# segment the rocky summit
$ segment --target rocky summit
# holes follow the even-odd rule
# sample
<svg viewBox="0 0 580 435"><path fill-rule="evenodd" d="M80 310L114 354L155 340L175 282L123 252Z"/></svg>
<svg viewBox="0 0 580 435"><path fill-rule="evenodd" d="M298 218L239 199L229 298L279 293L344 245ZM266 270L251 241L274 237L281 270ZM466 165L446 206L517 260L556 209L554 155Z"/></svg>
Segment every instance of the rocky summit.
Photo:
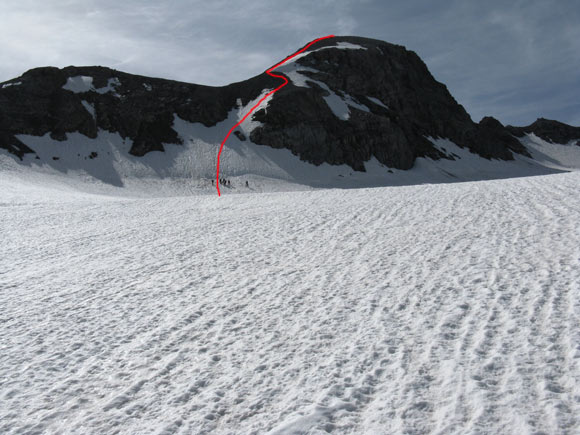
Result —
<svg viewBox="0 0 580 435"><path fill-rule="evenodd" d="M526 134L532 133L545 140L552 143L566 144L572 142L579 146L580 146L580 127L574 127L554 120L550 120L543 118L539 118L533 123L524 127L520 127L508 126L506 127L509 132L518 137L522 137Z"/></svg>
<svg viewBox="0 0 580 435"><path fill-rule="evenodd" d="M424 63L415 53L397 45L361 37L337 37L318 42L289 64L276 70L289 78L289 84L274 95L265 107L252 114L255 126L246 137L242 132L235 132L239 139L274 148L286 148L302 160L318 165L325 162L334 165L347 164L357 171L365 171L365 163L373 157L386 166L401 169L410 169L418 157L454 159L436 147L427 138L446 138L488 159L512 160L514 153L528 155L527 150L516 137L532 132L543 138L561 143L580 138L579 128L542 119L527 127L505 127L494 118L488 117L475 124L464 108L456 102L445 86L435 80ZM245 81L221 87L213 87L134 75L102 67L72 67L62 68L47 67L34 69L15 79L0 84L0 147L19 157L36 151L18 139L18 135L50 136L53 140L64 141L69 133L77 132L94 139L100 131L112 132L131 140L130 155L142 156L152 151L164 151L164 144L180 144L182 139L173 128L175 117L209 127L225 120L233 109L256 100L266 90L278 87L281 81L264 73Z"/></svg>

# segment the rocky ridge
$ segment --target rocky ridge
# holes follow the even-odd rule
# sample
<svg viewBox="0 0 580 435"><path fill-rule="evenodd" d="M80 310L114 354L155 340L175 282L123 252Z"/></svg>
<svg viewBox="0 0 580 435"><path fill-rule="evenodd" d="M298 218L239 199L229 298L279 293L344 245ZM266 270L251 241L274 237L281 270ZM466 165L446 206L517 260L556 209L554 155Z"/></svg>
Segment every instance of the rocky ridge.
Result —
<svg viewBox="0 0 580 435"><path fill-rule="evenodd" d="M295 69L307 80L302 84L292 81L272 98L266 108L254 113L253 119L260 122L247 139L257 144L288 149L305 161L318 165L322 163L347 164L357 171L365 171L364 163L373 157L386 166L401 169L410 169L417 157L455 158L434 147L428 138L446 138L486 158L511 160L514 153L529 155L516 136L531 132L558 142L567 138L580 139L579 128L541 119L527 127L505 127L496 119L488 117L475 124L463 107L455 101L445 86L435 80L419 57L401 46L361 37L337 37L314 44L305 55L296 61ZM32 69L16 79L0 84L0 147L19 157L36 152L18 139L19 134L41 136L47 134L56 141L66 140L66 133L78 132L94 139L102 129L132 140L131 154L140 157L152 151L164 151L164 144L180 144L182 140L172 127L176 115L186 121L210 127L226 119L232 109L256 99L266 89L274 89L280 81L264 73L245 81L221 87L213 87L134 75L102 67L71 67L61 69L50 67ZM341 119L328 101L333 98L348 102L348 113ZM246 139L241 132L236 136Z"/></svg>
<svg viewBox="0 0 580 435"><path fill-rule="evenodd" d="M523 127L506 126L506 129L512 134L518 137L522 137L526 134L532 133L545 140L552 143L566 144L572 142L579 146L580 146L580 127L576 127L565 124L555 120L550 120L543 118L538 118L535 122L527 126Z"/></svg>

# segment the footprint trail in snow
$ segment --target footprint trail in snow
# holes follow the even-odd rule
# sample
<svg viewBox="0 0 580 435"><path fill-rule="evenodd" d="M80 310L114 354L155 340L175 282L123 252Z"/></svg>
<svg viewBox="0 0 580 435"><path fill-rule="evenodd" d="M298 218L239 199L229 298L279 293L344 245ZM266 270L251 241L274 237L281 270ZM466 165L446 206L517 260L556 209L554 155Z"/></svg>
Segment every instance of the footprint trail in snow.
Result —
<svg viewBox="0 0 580 435"><path fill-rule="evenodd" d="M494 181L354 190L336 190L267 194L144 199L127 199L60 192L9 185L0 193L0 433L311 433L329 431L350 433L572 433L580 431L580 203L578 199L579 173Z"/></svg>

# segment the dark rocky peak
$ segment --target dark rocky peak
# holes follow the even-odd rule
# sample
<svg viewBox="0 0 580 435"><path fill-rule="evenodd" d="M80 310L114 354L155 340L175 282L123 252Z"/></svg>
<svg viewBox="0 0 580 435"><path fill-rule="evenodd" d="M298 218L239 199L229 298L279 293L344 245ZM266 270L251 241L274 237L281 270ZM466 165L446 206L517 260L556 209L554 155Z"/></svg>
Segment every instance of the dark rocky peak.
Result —
<svg viewBox="0 0 580 435"><path fill-rule="evenodd" d="M274 95L266 108L255 113L252 118L261 123L243 139L276 148L287 148L303 160L313 163L348 164L355 170L364 171L366 161L374 157L386 166L402 169L410 169L417 157L450 158L434 147L428 138L446 138L486 158L513 159L513 152L527 154L526 148L512 135L520 132L514 127L504 127L494 118L485 118L477 125L451 95L445 85L437 82L419 56L403 47L372 39L356 37L336 37L319 41L306 52L276 70L289 78L290 83ZM173 128L175 117L210 127L226 119L231 110L254 100L267 90L278 87L281 80L263 73L244 81L220 87L213 87L134 75L102 67L71 67L61 69L49 67L31 70L16 79L0 84L0 147L20 157L32 150L18 139L19 134L42 136L48 134L55 140L65 140L67 133L78 132L95 139L100 131L113 132L132 140L131 155L142 156L151 151L164 151L163 143L179 144L182 140Z"/></svg>
<svg viewBox="0 0 580 435"><path fill-rule="evenodd" d="M522 137L528 133L532 133L546 141L554 143L565 144L576 141L576 145L580 145L580 127L576 127L565 124L558 121L543 118L539 118L529 126L521 127L507 126L507 128L514 136Z"/></svg>
<svg viewBox="0 0 580 435"><path fill-rule="evenodd" d="M511 151L528 154L522 144L504 130L475 124L462 106L457 103L444 85L436 81L418 56L403 47L376 40L357 37L337 37L316 43L308 54L298 59L296 69L302 76L307 77L306 86L295 83L283 89L269 105L268 112L255 115L264 125L253 132L251 138L254 142L289 149L306 160L316 163L328 162L337 164L346 160L354 169L364 170L364 162L374 156L383 164L402 169L411 168L415 159L420 156L443 157L426 137L444 137L487 158L512 159ZM347 100L349 119L342 119L330 110L328 103L339 99Z"/></svg>

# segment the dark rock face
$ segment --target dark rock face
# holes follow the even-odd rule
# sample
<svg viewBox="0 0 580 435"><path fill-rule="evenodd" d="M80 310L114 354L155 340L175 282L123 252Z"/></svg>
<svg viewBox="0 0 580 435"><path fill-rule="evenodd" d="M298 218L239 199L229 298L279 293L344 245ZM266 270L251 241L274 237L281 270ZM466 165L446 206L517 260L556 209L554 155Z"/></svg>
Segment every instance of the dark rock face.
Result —
<svg viewBox="0 0 580 435"><path fill-rule="evenodd" d="M537 136L549 142L556 143L565 144L576 140L576 145L580 146L580 127L574 127L554 120L550 120L543 118L539 118L533 123L525 127L519 127L507 126L506 129L512 134L519 137L523 137L527 133L533 133Z"/></svg>
<svg viewBox="0 0 580 435"><path fill-rule="evenodd" d="M352 37L338 37L322 41L312 46L307 55L296 61L309 79L308 86L297 86L291 82L272 97L266 110L257 111L252 118L262 123L246 138L234 133L240 140L248 139L257 144L289 149L303 160L313 163L348 164L355 170L364 171L364 162L373 157L385 165L401 169L410 169L417 157L448 158L434 147L426 137L447 138L486 158L513 159L512 152L527 154L526 150L513 135L520 135L516 127L504 127L494 118L485 118L478 124L474 123L462 106L455 101L444 85L436 81L418 56L402 47L371 39ZM48 67L31 70L20 77L0 85L0 146L19 157L34 151L18 140L17 134L48 135L55 140L64 140L67 133L78 132L95 139L99 130L114 132L133 141L130 153L140 157L151 151L164 151L163 143L179 144L182 140L172 128L175 115L188 122L197 122L209 127L223 121L240 100L244 105L258 97L263 90L276 88L281 80L262 74L245 81L222 87L211 87L133 75L101 67L69 67L62 69ZM347 119L338 118L324 98L331 94L354 101ZM91 78L80 91L70 83L82 76ZM339 43L357 44L365 49L343 49L335 47Z"/></svg>
<svg viewBox="0 0 580 435"><path fill-rule="evenodd" d="M306 71L302 74L325 84L338 95L347 94L369 108L370 112L353 108L348 122L339 119L329 110L322 98L329 93L313 83L311 88L298 87L291 84L282 89L268 107L267 113L257 113L254 118L263 122L264 126L253 131L251 137L253 142L291 150L305 160L318 164L325 162L333 164L347 163L356 170L364 170L364 162L374 156L383 164L400 169L410 169L416 157L444 158L425 137L446 138L487 158L512 159L511 151L528 155L519 141L511 136L498 121L475 124L462 106L457 103L444 85L436 81L418 56L402 47L375 40L355 37L341 37L323 41L313 46L314 50L344 42L359 45L365 49L325 49L314 52L296 62L317 72ZM386 105L388 109L368 98L376 98Z"/></svg>
<svg viewBox="0 0 580 435"><path fill-rule="evenodd" d="M132 75L102 67L69 67L62 69L47 67L28 71L21 77L9 82L14 85L0 85L0 148L4 148L20 157L25 153L33 151L18 140L14 135L23 134L41 136L49 133L52 139L65 141L68 132L79 132L91 138L96 138L99 129L118 133L124 138L132 138L133 144L130 153L136 156L142 156L151 151L164 151L162 143L180 144L181 140L172 128L175 114L185 120L211 126L226 118L228 111L235 105L239 90L245 91L248 99L253 99L266 87L275 85L276 81L267 75L256 77L242 84L216 88ZM79 76L92 77L91 91L77 93L64 88L70 78ZM87 108L93 106L94 116Z"/></svg>

